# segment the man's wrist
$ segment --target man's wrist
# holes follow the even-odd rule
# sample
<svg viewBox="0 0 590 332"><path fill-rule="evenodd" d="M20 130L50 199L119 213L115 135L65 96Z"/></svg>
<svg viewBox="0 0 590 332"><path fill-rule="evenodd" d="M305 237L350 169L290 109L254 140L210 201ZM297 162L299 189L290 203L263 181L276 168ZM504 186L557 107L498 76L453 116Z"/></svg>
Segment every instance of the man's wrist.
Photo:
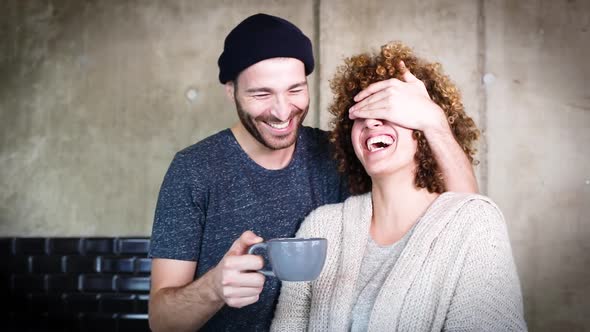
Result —
<svg viewBox="0 0 590 332"><path fill-rule="evenodd" d="M202 294L207 302L209 302L214 305L220 306L224 306L225 302L222 297L218 290L215 279L215 272L216 274L215 268L212 269L201 278L201 281L204 283L202 288L203 292Z"/></svg>
<svg viewBox="0 0 590 332"><path fill-rule="evenodd" d="M438 139L448 137L453 137L453 135L450 127L444 112L438 105L434 105L435 109L433 111L434 115L432 121L429 121L422 130L427 139Z"/></svg>

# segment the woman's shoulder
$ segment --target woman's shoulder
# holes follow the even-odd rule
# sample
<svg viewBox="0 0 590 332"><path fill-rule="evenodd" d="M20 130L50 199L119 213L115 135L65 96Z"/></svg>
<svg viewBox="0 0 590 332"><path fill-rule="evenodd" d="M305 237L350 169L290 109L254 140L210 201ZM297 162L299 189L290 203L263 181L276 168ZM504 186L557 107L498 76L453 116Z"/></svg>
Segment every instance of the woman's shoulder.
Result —
<svg viewBox="0 0 590 332"><path fill-rule="evenodd" d="M439 196L436 202L440 208L447 210L457 210L461 212L471 212L476 211L480 208L486 210L499 210L499 208L495 202L489 197L479 194L467 193L445 192Z"/></svg>
<svg viewBox="0 0 590 332"><path fill-rule="evenodd" d="M439 211L445 211L454 215L455 222L468 222L472 227L476 227L485 225L489 226L493 224L498 225L504 225L505 223L503 214L497 204L489 197L480 194L460 193L448 192L441 195L438 200Z"/></svg>

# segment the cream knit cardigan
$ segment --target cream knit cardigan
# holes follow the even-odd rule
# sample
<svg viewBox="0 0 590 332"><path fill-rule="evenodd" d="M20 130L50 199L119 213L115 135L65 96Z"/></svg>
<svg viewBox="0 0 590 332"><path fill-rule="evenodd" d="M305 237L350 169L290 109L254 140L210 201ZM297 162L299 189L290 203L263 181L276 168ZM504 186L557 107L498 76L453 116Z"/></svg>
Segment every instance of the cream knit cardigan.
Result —
<svg viewBox="0 0 590 332"><path fill-rule="evenodd" d="M503 217L497 206L486 197L476 195L445 193L437 198L422 217L395 266L387 277L374 305L369 323L368 331L523 331L527 329L524 321L520 286ZM282 288L271 331L349 331L353 296L368 238L372 211L371 195L352 196L343 203L324 206L315 210L306 218L297 234L298 237L324 237L328 239L328 252L326 262L320 277L312 282L283 282Z"/></svg>

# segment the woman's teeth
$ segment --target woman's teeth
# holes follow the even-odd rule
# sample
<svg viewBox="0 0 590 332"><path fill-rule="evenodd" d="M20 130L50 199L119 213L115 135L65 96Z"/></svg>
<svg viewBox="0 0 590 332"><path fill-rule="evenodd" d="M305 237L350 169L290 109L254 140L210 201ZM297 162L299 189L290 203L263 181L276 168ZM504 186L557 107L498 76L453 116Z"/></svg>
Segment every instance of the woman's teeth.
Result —
<svg viewBox="0 0 590 332"><path fill-rule="evenodd" d="M387 135L381 135L373 137L372 137L367 140L366 144L369 151L372 152L387 148L388 147L393 144L394 141L392 137Z"/></svg>
<svg viewBox="0 0 590 332"><path fill-rule="evenodd" d="M283 129L287 128L290 122L290 120L285 122L275 123L267 122L268 125L276 129Z"/></svg>

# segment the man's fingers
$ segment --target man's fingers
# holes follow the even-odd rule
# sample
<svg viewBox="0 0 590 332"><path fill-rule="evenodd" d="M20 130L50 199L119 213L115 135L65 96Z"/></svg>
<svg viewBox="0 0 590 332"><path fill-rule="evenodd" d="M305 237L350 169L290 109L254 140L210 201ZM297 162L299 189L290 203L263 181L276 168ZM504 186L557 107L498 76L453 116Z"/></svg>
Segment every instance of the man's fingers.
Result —
<svg viewBox="0 0 590 332"><path fill-rule="evenodd" d="M365 119L369 118L372 119L381 119L383 120L391 118L391 114L390 108L385 106L379 107L377 105L373 105L371 108L367 108L360 110L354 112L349 114L349 118L352 120L358 119L356 118Z"/></svg>
<svg viewBox="0 0 590 332"><path fill-rule="evenodd" d="M245 307L243 306L249 305L258 301L259 299L259 295L248 297L231 298L226 301L227 305L231 307L240 308Z"/></svg>
<svg viewBox="0 0 590 332"><path fill-rule="evenodd" d="M418 79L412 74L403 61L400 61L400 68L404 82L411 83L418 81Z"/></svg>
<svg viewBox="0 0 590 332"><path fill-rule="evenodd" d="M263 241L263 239L251 231L245 231L232 245L228 251L228 254L235 255L244 255L247 251L249 247L255 244Z"/></svg>
<svg viewBox="0 0 590 332"><path fill-rule="evenodd" d="M229 270L244 271L253 271L258 270L262 268L264 264L263 257L256 255L233 255L225 257L222 263L222 268Z"/></svg>
<svg viewBox="0 0 590 332"><path fill-rule="evenodd" d="M380 91L397 85L398 87L400 83L413 83L419 81L410 71L406 66L404 62L400 60L399 66L402 74L403 82L397 79L393 78L373 83L364 89L355 96L354 99L355 102L359 102L372 95Z"/></svg>
<svg viewBox="0 0 590 332"><path fill-rule="evenodd" d="M377 93L377 92L396 85L402 82L396 79L389 79L387 80L379 81L371 84L360 92L354 97L354 102L358 102L373 94Z"/></svg>
<svg viewBox="0 0 590 332"><path fill-rule="evenodd" d="M223 295L227 298L249 297L254 296L260 294L262 290L262 286L258 287L224 287L223 291Z"/></svg>
<svg viewBox="0 0 590 332"><path fill-rule="evenodd" d="M225 268L221 277L220 281L222 286L251 287L262 287L265 280L265 276L260 273L254 271L260 270L263 266L262 259L260 261L248 266L247 265L248 269L242 269L244 265L240 265L240 269L235 269L227 266L233 263L225 264ZM245 256L234 256L239 258Z"/></svg>
<svg viewBox="0 0 590 332"><path fill-rule="evenodd" d="M354 113L355 111L363 109L370 106L371 105L382 101L387 99L391 94L388 90L384 89L377 92L373 94L352 106L349 110L350 113Z"/></svg>
<svg viewBox="0 0 590 332"><path fill-rule="evenodd" d="M392 114L389 114L397 108L395 104L392 103L391 96L388 94L382 98L373 102L368 103L360 107L355 107L354 111L349 112L349 119L362 118L372 118L386 120L390 120ZM385 113L386 117L379 117ZM381 115L376 117L376 114ZM378 113L374 113L377 111Z"/></svg>
<svg viewBox="0 0 590 332"><path fill-rule="evenodd" d="M259 288L262 288L264 284L265 280L265 276L260 273L256 272L249 272L245 273L229 273L225 275L222 279L222 286L233 287Z"/></svg>

